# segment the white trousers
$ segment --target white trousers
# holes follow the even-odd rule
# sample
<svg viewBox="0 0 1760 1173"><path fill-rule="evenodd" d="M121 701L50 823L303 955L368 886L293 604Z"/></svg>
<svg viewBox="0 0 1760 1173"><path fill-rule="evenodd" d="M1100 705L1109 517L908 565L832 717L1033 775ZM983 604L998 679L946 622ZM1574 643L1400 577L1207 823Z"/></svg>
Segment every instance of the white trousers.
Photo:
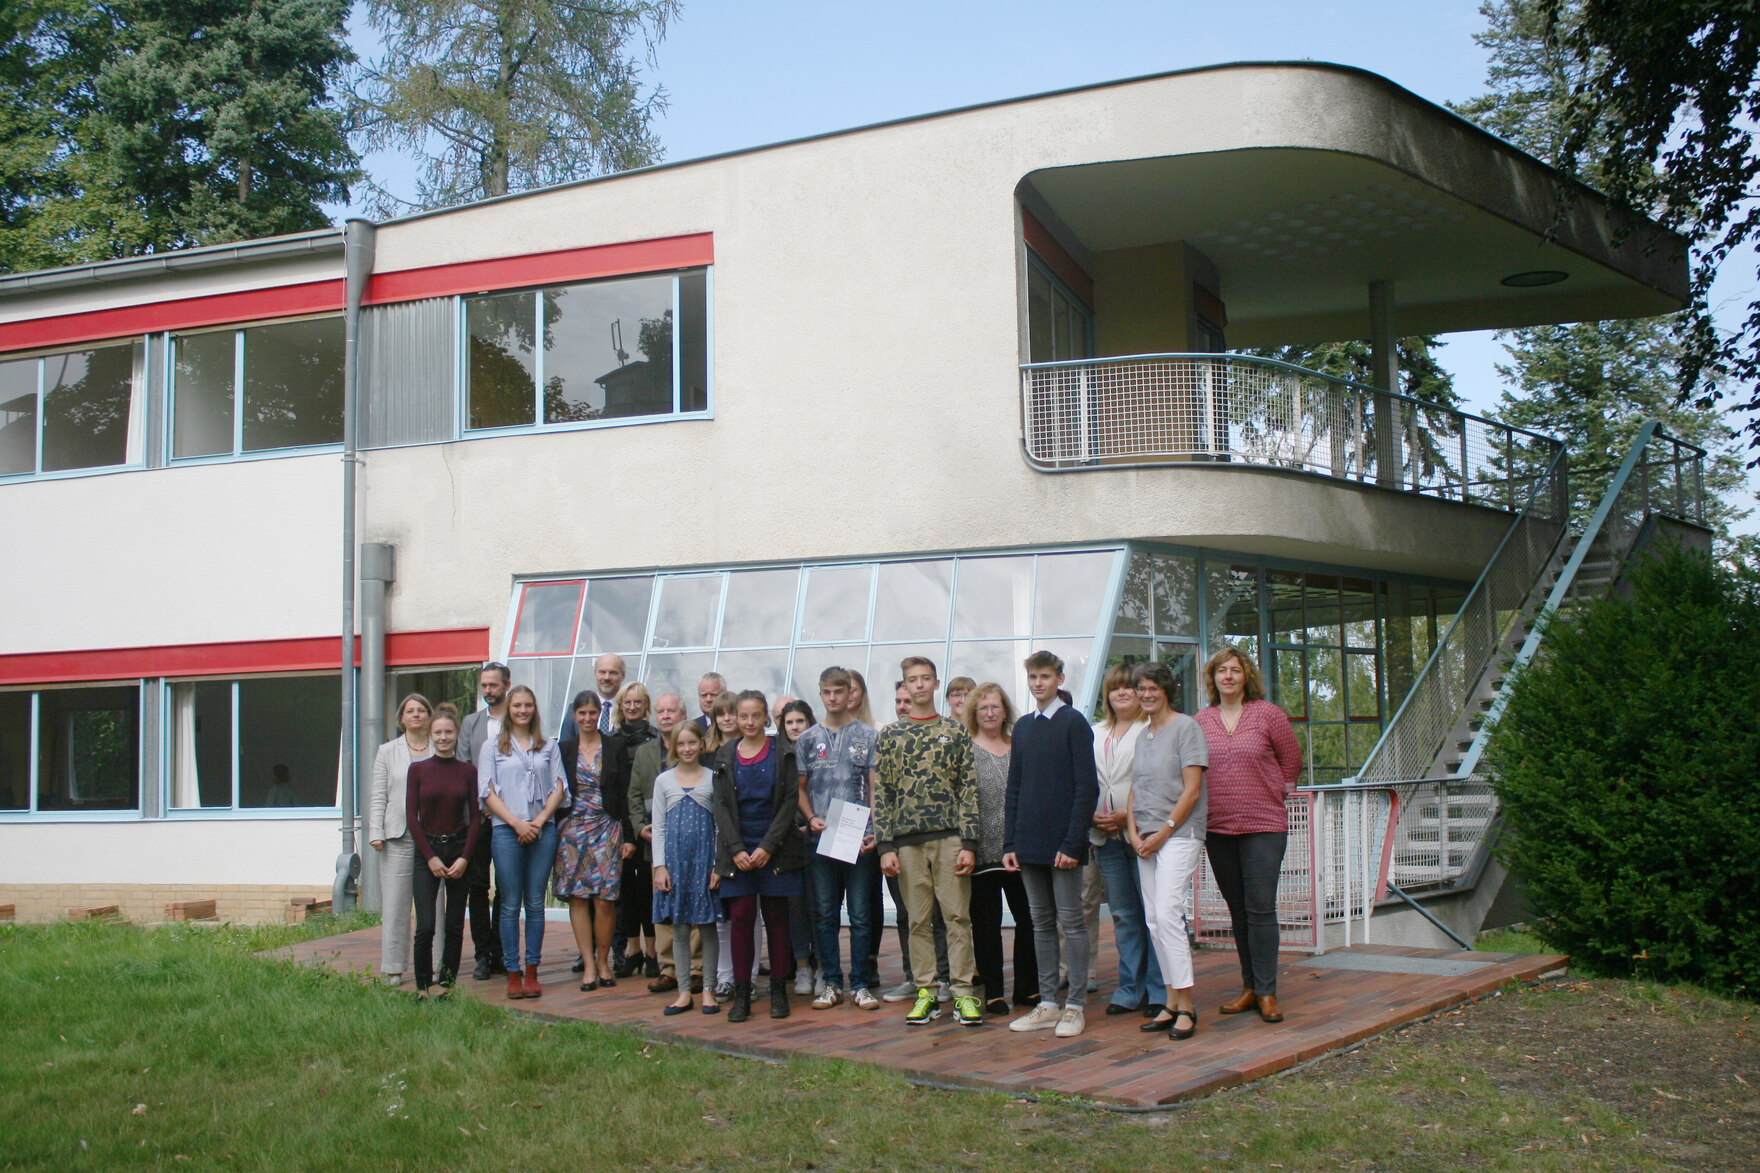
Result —
<svg viewBox="0 0 1760 1173"><path fill-rule="evenodd" d="M1204 849L1203 840L1184 837L1174 837L1167 840L1154 856L1137 860L1144 907L1145 923L1165 984L1172 989L1190 988L1194 983L1193 968L1186 927L1192 913L1193 879ZM1156 992L1149 991L1153 1000Z"/></svg>
<svg viewBox="0 0 1760 1173"><path fill-rule="evenodd" d="M380 874L382 929L381 975L402 974L409 971L409 958L413 937L413 870L418 857L412 837L406 836L385 841ZM439 974L444 945L444 931L436 931L433 944L435 973ZM436 899L436 926L444 926L445 887L441 884Z"/></svg>

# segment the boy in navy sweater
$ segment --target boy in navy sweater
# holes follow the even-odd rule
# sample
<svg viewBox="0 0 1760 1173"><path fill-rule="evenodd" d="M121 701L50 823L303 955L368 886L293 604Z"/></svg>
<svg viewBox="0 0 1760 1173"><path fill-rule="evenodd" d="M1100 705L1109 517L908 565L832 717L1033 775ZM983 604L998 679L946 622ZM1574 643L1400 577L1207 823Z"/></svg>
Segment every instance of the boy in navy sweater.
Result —
<svg viewBox="0 0 1760 1173"><path fill-rule="evenodd" d="M1052 1029L1059 1038L1082 1034L1091 949L1082 903L1082 866L1088 856L1088 827L1099 798L1091 725L1058 695L1064 679L1063 661L1043 649L1025 660L1029 687L1037 706L1015 725L1005 803L1004 867L1021 872L1031 912L1040 980L1040 1005L1009 1025L1013 1031ZM1061 1012L1056 1001L1060 922L1068 952L1069 994Z"/></svg>

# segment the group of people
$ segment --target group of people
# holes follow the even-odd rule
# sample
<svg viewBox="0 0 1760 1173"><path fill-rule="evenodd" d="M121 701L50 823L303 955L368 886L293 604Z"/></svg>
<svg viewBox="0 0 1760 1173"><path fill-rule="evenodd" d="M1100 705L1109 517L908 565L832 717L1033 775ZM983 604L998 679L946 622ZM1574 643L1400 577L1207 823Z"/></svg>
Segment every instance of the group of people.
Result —
<svg viewBox="0 0 1760 1173"><path fill-rule="evenodd" d="M833 666L819 676L820 714L806 700L730 690L714 672L700 680L696 720L673 692L651 698L615 655L599 658L594 687L574 697L561 735L546 737L535 694L493 663L478 674L483 706L466 717L413 693L399 704L399 734L379 749L368 816L368 839L383 855L384 975L402 982L414 906L414 977L418 997L446 997L458 972L468 907L479 981L505 973L509 999L539 998L546 890L568 905L583 992L644 975L654 994L676 993L662 1011L750 1017L759 980L767 975L771 1018L789 1017L792 993L811 997L815 1011L907 1001L906 1023L927 1024L950 1010L963 1027L1025 1007L1010 1030L1082 1034L1101 899L1112 914L1119 970L1106 1014L1142 1013L1144 1031L1189 1039L1199 1024L1189 935L1194 875L1204 854L1230 912L1243 986L1218 1009L1277 1021L1277 887L1287 836L1286 801L1301 771L1300 747L1284 711L1267 700L1257 665L1239 650L1224 647L1202 669L1209 704L1192 717L1175 710L1175 675L1162 663L1113 666L1102 683L1104 718L1093 726L1073 708L1060 659L1041 650L1024 661L1033 709L1018 717L1003 685L956 677L939 712L937 666L921 655L902 660L892 723L876 728L861 673ZM904 981L883 991L878 970L883 883L890 887L904 959ZM1015 915L1012 999L1004 977L1003 905ZM445 923L435 949L440 891Z"/></svg>

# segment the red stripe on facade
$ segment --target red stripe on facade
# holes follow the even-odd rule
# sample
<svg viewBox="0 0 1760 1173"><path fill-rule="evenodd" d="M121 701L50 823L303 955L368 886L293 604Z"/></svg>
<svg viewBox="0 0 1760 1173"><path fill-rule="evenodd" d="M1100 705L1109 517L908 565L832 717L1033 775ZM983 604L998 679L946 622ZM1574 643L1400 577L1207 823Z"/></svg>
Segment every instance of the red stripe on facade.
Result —
<svg viewBox="0 0 1760 1173"><path fill-rule="evenodd" d="M369 305L705 266L713 263L713 234L694 234L373 274L364 299ZM345 280L339 279L156 302L19 321L0 323L0 353L52 347L166 331L183 330L314 313L341 311L345 303Z"/></svg>
<svg viewBox="0 0 1760 1173"><path fill-rule="evenodd" d="M334 637L307 638L0 655L0 685L46 684L168 676L211 676L320 670L338 667L338 640ZM387 633L386 664L393 667L480 663L488 658L489 631L488 627ZM355 660L359 664L359 642L357 636Z"/></svg>
<svg viewBox="0 0 1760 1173"><path fill-rule="evenodd" d="M373 274L364 300L371 305L461 294L703 266L713 263L713 237L711 232Z"/></svg>
<svg viewBox="0 0 1760 1173"><path fill-rule="evenodd" d="M236 322L341 310L345 299L345 282L340 279L165 301L0 324L0 352L33 349L143 334L156 331L190 329Z"/></svg>

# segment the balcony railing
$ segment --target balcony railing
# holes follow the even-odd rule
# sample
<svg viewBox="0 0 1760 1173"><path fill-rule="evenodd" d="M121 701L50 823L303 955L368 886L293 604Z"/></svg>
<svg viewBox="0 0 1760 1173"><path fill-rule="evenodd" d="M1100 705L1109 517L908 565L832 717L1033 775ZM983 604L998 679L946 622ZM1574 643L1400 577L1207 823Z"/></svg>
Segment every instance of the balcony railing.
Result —
<svg viewBox="0 0 1760 1173"><path fill-rule="evenodd" d="M1022 367L1023 434L1026 459L1037 468L1051 471L1211 462L1295 470L1511 511L1521 510L1552 466L1561 444L1550 437L1269 359L1219 354L1162 354L1035 364Z"/></svg>

